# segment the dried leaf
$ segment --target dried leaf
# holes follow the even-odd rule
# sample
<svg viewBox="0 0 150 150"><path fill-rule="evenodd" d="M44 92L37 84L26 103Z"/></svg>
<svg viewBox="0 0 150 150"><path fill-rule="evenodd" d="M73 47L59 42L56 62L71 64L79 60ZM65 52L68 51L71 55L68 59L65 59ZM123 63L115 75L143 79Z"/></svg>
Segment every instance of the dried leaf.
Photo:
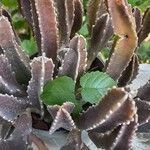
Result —
<svg viewBox="0 0 150 150"><path fill-rule="evenodd" d="M58 111L57 112L55 117L52 123L51 127L49 131L50 134L53 134L57 129L62 128L63 128L70 131L76 127L74 121L73 121L71 116L70 114L73 110L74 106L73 103L67 102L65 103L61 106L60 106ZM55 114L53 108L53 106L49 106L48 109L48 110L52 115L53 117Z"/></svg>
<svg viewBox="0 0 150 150"><path fill-rule="evenodd" d="M133 15L131 14L130 7L127 3L127 1L121 0L115 1L117 0L108 0L109 11L111 15L112 19L112 23L114 28L114 31L120 38L116 44L116 46L112 55L110 59L110 61L106 70L107 72L113 79L118 80L121 74L128 65L134 52L137 45L137 37L135 29L135 22L133 18Z"/></svg>
<svg viewBox="0 0 150 150"><path fill-rule="evenodd" d="M31 71L32 77L29 83L27 92L28 94L29 101L31 102L33 106L37 108L41 111L43 110L43 105L40 98L40 94L43 92L43 88L45 83L50 80L52 80L53 76L53 73L54 65L51 59L48 58L43 56L39 56L41 57L34 58L31 64Z"/></svg>
<svg viewBox="0 0 150 150"><path fill-rule="evenodd" d="M2 48L5 55L8 58L10 65L11 63L12 69L15 73L16 77L16 80L20 83L27 84L27 83L30 78L30 70L29 63L30 61L26 54L22 50L20 46L18 45L16 41L13 41L17 38L16 37L14 33L10 23L6 17L2 16L0 16L0 42L1 48Z"/></svg>
<svg viewBox="0 0 150 150"><path fill-rule="evenodd" d="M40 52L45 52L47 57L52 58L54 62L56 61L56 57L58 48L58 41L59 37L58 36L57 25L56 16L57 18L55 11L54 2L51 0L44 0L40 1L32 0L31 2L33 18L35 30L34 30L38 46Z"/></svg>

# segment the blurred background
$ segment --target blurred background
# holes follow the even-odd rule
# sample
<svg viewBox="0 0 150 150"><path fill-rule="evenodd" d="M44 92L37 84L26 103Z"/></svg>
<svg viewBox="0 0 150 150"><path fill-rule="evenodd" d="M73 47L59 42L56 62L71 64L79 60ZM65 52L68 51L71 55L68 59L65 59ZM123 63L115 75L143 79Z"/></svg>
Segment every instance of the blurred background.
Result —
<svg viewBox="0 0 150 150"><path fill-rule="evenodd" d="M0 0L0 5L7 10L8 10L12 17L12 19L14 27L18 34L21 40L21 45L28 55L30 56L34 55L37 51L37 47L31 30L29 26L20 13L17 4L17 0ZM138 51L138 55L140 59L141 63L150 63L150 34L149 36L141 45ZM128 1L132 6L140 8L143 13L149 6L150 8L150 0L128 0ZM87 5L89 0L83 0L85 14L83 17L83 25L80 31L79 30L79 34L81 34L86 38L87 38L88 40L89 36L87 28L86 7ZM103 59L107 59L109 51L106 47L102 52L101 57L103 57Z"/></svg>

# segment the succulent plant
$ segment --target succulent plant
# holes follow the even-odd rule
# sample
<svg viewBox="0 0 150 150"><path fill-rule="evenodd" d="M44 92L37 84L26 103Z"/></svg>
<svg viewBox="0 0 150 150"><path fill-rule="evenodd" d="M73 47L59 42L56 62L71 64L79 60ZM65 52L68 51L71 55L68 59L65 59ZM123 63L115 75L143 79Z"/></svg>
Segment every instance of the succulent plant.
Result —
<svg viewBox="0 0 150 150"><path fill-rule="evenodd" d="M149 105L150 96L149 92L150 88L150 78L146 77L146 83L136 89L132 89L133 81L138 78L139 64L138 57L136 53L138 48L141 43L149 34L150 16L150 9L146 10L144 17L138 8L132 8L126 0L89 0L87 17L89 22L88 26L90 38L88 41L82 36L77 34L82 25L83 6L81 0L25 0L19 0L18 2L22 13L32 29L38 46L38 54L31 60L20 46L20 40L14 30L9 13L1 7L0 12L0 108L1 133L0 138L0 149L10 150L11 149L37 149L41 150L52 149L51 144L46 143L52 139L45 140L40 136L36 134L35 129L48 131L51 138L52 134L58 131L66 131L68 136L66 144L61 146L61 150L79 150L90 149L90 145L84 141L82 134L85 132L87 136L97 148L110 149L131 149L134 136L137 130L149 122L150 118L150 103ZM106 46L109 41L114 41L111 46L109 59L105 62L100 58L99 53Z"/></svg>

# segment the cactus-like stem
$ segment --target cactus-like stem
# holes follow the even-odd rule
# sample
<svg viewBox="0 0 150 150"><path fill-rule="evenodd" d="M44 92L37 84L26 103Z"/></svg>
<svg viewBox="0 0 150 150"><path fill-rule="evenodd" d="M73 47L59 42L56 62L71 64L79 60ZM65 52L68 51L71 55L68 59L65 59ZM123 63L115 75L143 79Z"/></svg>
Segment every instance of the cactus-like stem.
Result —
<svg viewBox="0 0 150 150"><path fill-rule="evenodd" d="M16 40L16 36L13 31L11 24L8 19L8 18L2 15L1 17L0 15L0 46L2 49L5 55L8 58L10 65L11 63L12 69L15 72L16 78L17 81L22 84L27 84L27 83L30 78L30 68L29 63L30 61L28 57L18 44Z"/></svg>
<svg viewBox="0 0 150 150"><path fill-rule="evenodd" d="M70 36L71 32L71 29L73 25L74 17L74 9L75 11L74 5L74 1L72 0L55 0L56 4L56 11L58 15L57 14L58 18L58 25L60 37L60 47L65 47L69 45Z"/></svg>
<svg viewBox="0 0 150 150"><path fill-rule="evenodd" d="M31 4L30 0L25 0L27 1L22 0L18 0L19 7L23 16L33 28L33 19L32 16L33 18L32 14L31 9Z"/></svg>
<svg viewBox="0 0 150 150"><path fill-rule="evenodd" d="M124 86L130 83L131 83L132 80L135 79L138 73L139 64L137 55L135 54L134 54L130 62L124 71L123 71L121 76L118 81L118 85L120 86Z"/></svg>
<svg viewBox="0 0 150 150"><path fill-rule="evenodd" d="M93 26L96 24L97 20L102 14L106 13L106 7L104 1L105 0L89 0L88 7L88 13L87 11L88 19L88 24L89 22L88 27L90 34L92 31Z"/></svg>
<svg viewBox="0 0 150 150"><path fill-rule="evenodd" d="M43 106L42 102L40 98L40 94L43 92L43 88L45 83L50 80L52 80L53 76L53 73L54 65L51 59L47 58L43 56L39 56L41 57L34 58L31 64L31 73L32 77L29 83L27 91L28 95L28 98L31 103L32 103L33 107L35 107L41 111L43 111Z"/></svg>
<svg viewBox="0 0 150 150"><path fill-rule="evenodd" d="M150 23L150 8L148 8L145 13L142 21L142 26L143 26L138 36L139 36L138 44L140 45L143 40L147 37L150 32L150 27L149 29Z"/></svg>
<svg viewBox="0 0 150 150"><path fill-rule="evenodd" d="M80 150L78 149L83 150L89 150L89 149L82 141L81 135L81 131L77 129L73 129L69 134L67 139L68 139L67 143L60 149L63 150L74 150L72 149Z"/></svg>
<svg viewBox="0 0 150 150"><path fill-rule="evenodd" d="M150 91L149 93L150 89L150 81L148 82L142 87L138 89L137 97L138 97L143 100L149 101L150 103Z"/></svg>
<svg viewBox="0 0 150 150"><path fill-rule="evenodd" d="M76 80L77 77L82 75L84 72L86 68L87 55L86 48L85 49L86 44L85 39L81 36L75 36L70 42L69 51L66 53L63 61L59 71L59 75L67 75L73 79L74 80Z"/></svg>
<svg viewBox="0 0 150 150"><path fill-rule="evenodd" d="M111 149L111 148L113 144L116 140L118 135L121 128L121 126L119 126L114 129L105 133L102 133L90 131L89 132L88 134L90 138L94 143L97 147L97 148L110 149Z"/></svg>
<svg viewBox="0 0 150 150"><path fill-rule="evenodd" d="M105 128L104 126L106 125L106 129L110 130L116 126L121 123L126 122L131 120L133 116L136 112L135 104L133 100L132 100L128 97L128 93L123 90L125 89L112 89L102 100L100 103L87 109L80 117L79 120L79 128L89 130L95 130L100 127L98 130L102 130ZM124 109L125 109L128 108L128 112L125 116L123 110ZM121 118L117 115L119 114L120 115L122 119L118 119L116 118ZM118 114L116 113L119 112Z"/></svg>
<svg viewBox="0 0 150 150"><path fill-rule="evenodd" d="M10 95L18 96L23 97L21 96L26 96L26 93L24 88L18 84L17 80L16 82L15 74L12 70L12 69L11 65L10 65L8 60L5 55L0 55L0 65L1 63L0 68L0 90L2 93L6 93Z"/></svg>
<svg viewBox="0 0 150 150"><path fill-rule="evenodd" d="M74 8L75 6L74 14L74 18L73 25L71 31L71 38L75 36L75 34L79 31L82 26L82 22L83 12L83 5L81 1L82 0L74 0Z"/></svg>
<svg viewBox="0 0 150 150"><path fill-rule="evenodd" d="M40 52L45 52L47 57L52 58L54 62L56 62L58 46L59 42L59 38L57 26L57 22L56 20L57 16L56 11L55 9L53 0L45 0L39 1L32 0L31 2L33 19L34 23L34 30L37 41L38 47ZM47 15L48 14L50 15Z"/></svg>
<svg viewBox="0 0 150 150"><path fill-rule="evenodd" d="M123 106L119 106L121 107L117 109L119 110L116 110L111 116L110 115L108 119L105 119L107 120L96 128L91 131L95 132L104 132L109 131L118 126L121 124L124 124L130 122L133 118L133 117L136 113L137 112L137 108L136 108L134 100L130 97L128 97L128 99L121 105Z"/></svg>
<svg viewBox="0 0 150 150"><path fill-rule="evenodd" d="M50 134L53 134L57 129L62 128L63 128L70 131L75 128L76 128L76 126L70 114L70 112L71 114L74 108L74 104L70 103L71 102L67 102L65 103L61 106L56 106L58 105L53 106L49 106L48 109L48 110L52 116L53 116L54 120L51 127L49 131Z"/></svg>
<svg viewBox="0 0 150 150"><path fill-rule="evenodd" d="M138 117L139 116L135 115L133 121L132 121L128 124L126 124L122 126L120 131L118 135L118 137L116 141L113 145L112 149L116 150L121 149L127 149L125 150L133 148L132 147L132 140L134 136L137 129L138 121Z"/></svg>
<svg viewBox="0 0 150 150"><path fill-rule="evenodd" d="M92 33L91 35L90 46L88 50L88 57L87 68L88 70L91 64L97 56L101 49L102 50L106 45L106 44L110 38L113 34L113 31L110 18L108 13L106 13L102 15L101 14L100 18L97 19L97 21L93 27Z"/></svg>
<svg viewBox="0 0 150 150"><path fill-rule="evenodd" d="M26 101L19 99L15 98L17 97L6 95L8 94L2 95L4 94L0 94L0 116L5 120L9 122L14 122L14 121L17 117L18 115L24 111L25 111L25 109L31 106L30 104L26 103Z"/></svg>
<svg viewBox="0 0 150 150"><path fill-rule="evenodd" d="M137 38L135 26L135 21L131 12L131 8L130 7L125 0L108 0L109 11L111 15L112 19L112 23L114 28L114 32L118 35L120 36L120 38L116 44L116 46L113 53L112 54L109 62L106 71L113 79L118 80L124 70L128 65L132 57L134 52L137 45Z"/></svg>
<svg viewBox="0 0 150 150"><path fill-rule="evenodd" d="M136 104L137 108L138 108L137 112L138 116L138 121L139 125L142 125L146 123L150 120L150 105L147 101L141 100L138 98L135 100Z"/></svg>
<svg viewBox="0 0 150 150"><path fill-rule="evenodd" d="M140 29L141 31L142 25L142 14L141 10L136 7L133 9L133 16L135 17L136 27L136 32L139 33Z"/></svg>

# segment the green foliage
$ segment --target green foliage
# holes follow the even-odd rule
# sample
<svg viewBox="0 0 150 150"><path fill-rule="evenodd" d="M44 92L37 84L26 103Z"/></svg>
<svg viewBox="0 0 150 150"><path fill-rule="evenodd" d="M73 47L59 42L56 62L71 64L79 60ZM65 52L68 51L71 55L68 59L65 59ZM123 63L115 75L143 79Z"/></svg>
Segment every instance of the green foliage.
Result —
<svg viewBox="0 0 150 150"><path fill-rule="evenodd" d="M79 102L79 101L76 100L75 93L75 85L74 81L70 78L66 76L62 76L64 77L59 77L52 81L49 81L45 86L42 94L41 97L43 101L46 105L57 105L55 104L61 105L65 102L69 101L70 102L74 103L75 105L75 113L77 113L81 111L81 106Z"/></svg>
<svg viewBox="0 0 150 150"><path fill-rule="evenodd" d="M29 56L31 56L37 53L38 51L37 50L37 46L33 38L30 40L23 40L21 44L22 47Z"/></svg>
<svg viewBox="0 0 150 150"><path fill-rule="evenodd" d="M84 15L83 19L83 23L84 22L82 27L79 32L80 34L87 38L89 37L89 35L87 23L87 19Z"/></svg>
<svg viewBox="0 0 150 150"><path fill-rule="evenodd" d="M141 60L145 62L150 62L150 42L143 42L140 47L138 51L138 53L140 57Z"/></svg>
<svg viewBox="0 0 150 150"><path fill-rule="evenodd" d="M80 34L87 38L89 38L88 25L88 20L86 15L87 11L87 7L88 3L89 0L83 0L84 10L83 23L82 27L79 32Z"/></svg>
<svg viewBox="0 0 150 150"><path fill-rule="evenodd" d="M136 6L140 8L143 12L150 6L150 0L128 0L128 1L132 6Z"/></svg>
<svg viewBox="0 0 150 150"><path fill-rule="evenodd" d="M7 7L12 8L17 8L17 0L1 0L1 3Z"/></svg>
<svg viewBox="0 0 150 150"><path fill-rule="evenodd" d="M93 72L85 74L83 77L81 77L80 83L82 88L81 89L81 94L84 101L89 102L93 104L94 103L98 103L102 98L103 97L104 97L108 90L114 86L117 86L117 83L105 73L97 71L95 72Z"/></svg>
<svg viewBox="0 0 150 150"><path fill-rule="evenodd" d="M65 76L63 77L59 77L52 81L50 81L45 85L43 94L41 95L43 96L41 96L45 104L49 105L53 105L56 104L60 105L67 101L69 101L74 102L75 100L75 93L74 95L75 88L75 84L73 80L70 78Z"/></svg>
<svg viewBox="0 0 150 150"><path fill-rule="evenodd" d="M83 0L84 8L86 8L86 6L89 0Z"/></svg>
<svg viewBox="0 0 150 150"><path fill-rule="evenodd" d="M74 81L70 78L66 76L62 76L64 77L59 77L53 80L48 82L45 86L41 95L41 98L46 105L54 105L59 104L57 105L62 105L64 102L69 101L75 104L75 112L73 113L77 114L82 111L81 104L81 100L76 100L75 91L75 85ZM85 74L80 80L81 88L76 91L81 91L82 99L86 102L90 102L91 104L98 103L105 95L110 88L117 85L117 83L105 73L97 71L98 72L93 72Z"/></svg>
<svg viewBox="0 0 150 150"><path fill-rule="evenodd" d="M25 22L25 21L22 17L22 16L17 13L15 13L12 17L13 23L15 30L22 30L22 31L26 29L27 27L27 22Z"/></svg>

